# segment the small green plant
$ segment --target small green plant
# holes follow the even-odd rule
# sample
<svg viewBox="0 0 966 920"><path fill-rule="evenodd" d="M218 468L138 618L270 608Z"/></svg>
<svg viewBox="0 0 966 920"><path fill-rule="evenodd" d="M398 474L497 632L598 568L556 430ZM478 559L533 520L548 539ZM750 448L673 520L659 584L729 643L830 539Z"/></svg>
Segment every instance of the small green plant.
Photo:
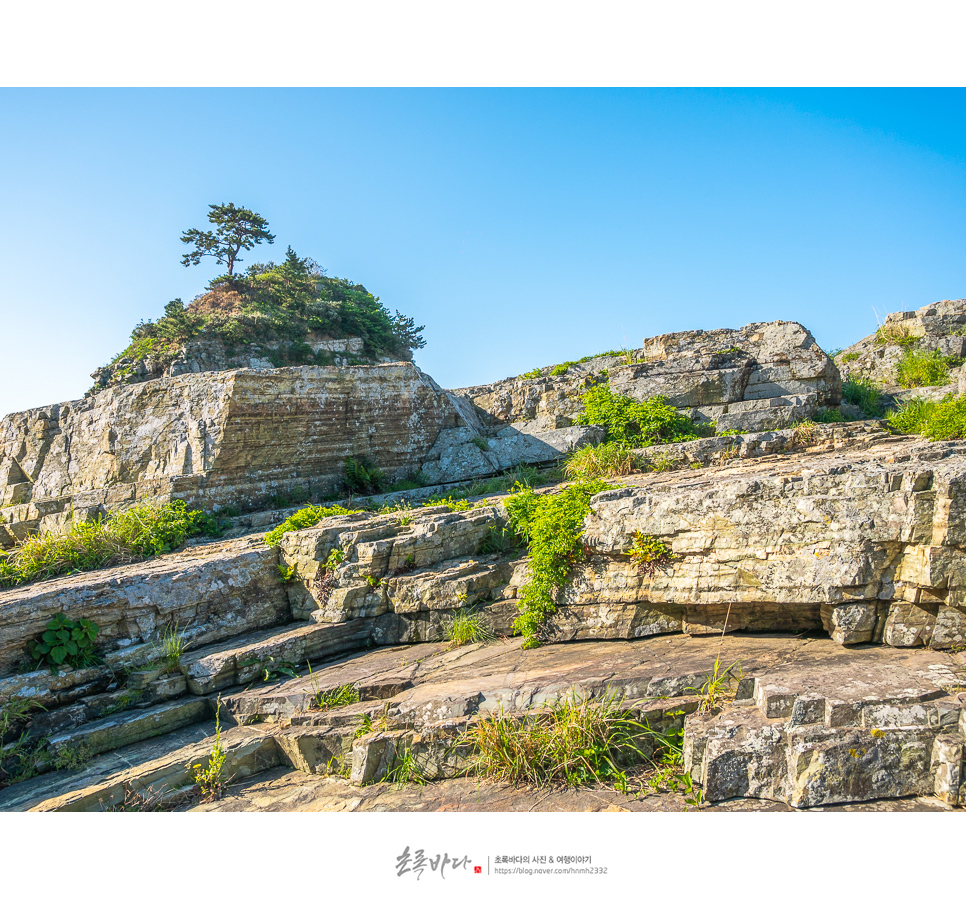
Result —
<svg viewBox="0 0 966 920"><path fill-rule="evenodd" d="M311 665L307 662L313 694L313 700L310 708L324 710L359 702L360 698L358 690L354 684L349 683L326 689L320 689L317 676L312 672Z"/></svg>
<svg viewBox="0 0 966 920"><path fill-rule="evenodd" d="M480 618L478 613L473 607L464 611L458 612L446 626L445 631L445 636L451 648L461 647L468 644L479 643L486 644L495 638L494 634Z"/></svg>
<svg viewBox="0 0 966 920"><path fill-rule="evenodd" d="M66 746L59 749L53 759L51 767L55 770L79 770L88 764L93 756L91 748L83 744Z"/></svg>
<svg viewBox="0 0 966 920"><path fill-rule="evenodd" d="M32 711L38 709L46 711L44 707L33 700L14 698L0 707L0 787L6 782L29 778L35 772L34 763L40 742L32 738L28 730Z"/></svg>
<svg viewBox="0 0 966 920"><path fill-rule="evenodd" d="M854 361L860 357L860 353L856 352L846 352L842 357L843 361L848 362Z"/></svg>
<svg viewBox="0 0 966 920"><path fill-rule="evenodd" d="M673 553L668 545L656 536L635 531L632 535L632 544L628 553L637 565L643 574L652 575L657 569L666 567L677 558Z"/></svg>
<svg viewBox="0 0 966 920"><path fill-rule="evenodd" d="M726 690L733 680L742 678L738 660L728 667L722 668L718 657L716 657L713 664L713 668L699 688L688 688L696 691L701 698L699 712L710 712L719 709L725 697Z"/></svg>
<svg viewBox="0 0 966 920"><path fill-rule="evenodd" d="M260 667L262 682L269 682L283 677L296 678L300 676L298 667L290 662L283 659L278 661L272 656L268 656L267 658L257 662ZM240 668L256 663L255 661L239 662Z"/></svg>
<svg viewBox="0 0 966 920"><path fill-rule="evenodd" d="M598 445L588 445L570 454L564 462L565 475L570 479L600 479L610 477L623 477L631 474L640 468L640 461L627 445L619 442L611 442Z"/></svg>
<svg viewBox="0 0 966 920"><path fill-rule="evenodd" d="M899 385L905 388L942 385L949 382L949 368L957 362L953 359L942 355L938 349L931 351L908 349L902 355L896 367L896 379Z"/></svg>
<svg viewBox="0 0 966 920"><path fill-rule="evenodd" d="M871 379L862 377L850 377L842 382L842 399L859 407L866 416L873 417L881 417L883 395L882 391Z"/></svg>
<svg viewBox="0 0 966 920"><path fill-rule="evenodd" d="M420 469L416 469L403 479L397 481L385 488L385 492L391 492L406 491L424 488L430 484L428 476Z"/></svg>
<svg viewBox="0 0 966 920"><path fill-rule="evenodd" d="M378 576L371 576L366 576L366 581L370 588L374 590L382 586L382 581Z"/></svg>
<svg viewBox="0 0 966 920"><path fill-rule="evenodd" d="M359 738L374 731L373 721L370 713L364 713L360 723L356 729L353 736L355 738Z"/></svg>
<svg viewBox="0 0 966 920"><path fill-rule="evenodd" d="M411 750L407 748L400 759L399 758L387 775L385 781L396 786L403 786L409 784L424 785L426 780Z"/></svg>
<svg viewBox="0 0 966 920"><path fill-rule="evenodd" d="M479 436L472 438L471 443L477 447L480 451L485 452L490 451L490 444L485 438Z"/></svg>
<svg viewBox="0 0 966 920"><path fill-rule="evenodd" d="M308 505L287 518L284 522L266 534L264 538L265 543L271 546L279 545L285 533L312 527L329 517L363 513L360 509L351 510L338 505L326 507L313 505Z"/></svg>
<svg viewBox="0 0 966 920"><path fill-rule="evenodd" d="M793 424L791 427L793 431L792 439L792 443L796 445L802 445L810 443L814 440L817 426L816 422L810 418L805 418Z"/></svg>
<svg viewBox="0 0 966 920"><path fill-rule="evenodd" d="M519 376L524 379L535 379L539 378L543 376L540 368L535 368L530 371L522 374Z"/></svg>
<svg viewBox="0 0 966 920"><path fill-rule="evenodd" d="M216 712L215 716L216 728L215 739L213 743L211 752L205 764L194 764L191 768L196 786L201 796L203 801L214 801L222 796L225 788L230 781L223 776L227 755L221 742L220 716L221 700L219 696L216 702Z"/></svg>
<svg viewBox="0 0 966 920"><path fill-rule="evenodd" d="M565 582L572 567L581 556L583 521L589 510L592 496L610 487L600 480L574 482L557 493L538 495L530 489L516 489L504 501L513 529L528 544L530 580L520 591L518 606L521 612L514 622L514 628L524 636L523 649L534 648L540 644L539 636L548 618L556 609L554 594Z"/></svg>
<svg viewBox="0 0 966 920"><path fill-rule="evenodd" d="M281 582L287 584L292 582L295 580L297 573L296 567L293 565L278 564L277 569Z"/></svg>
<svg viewBox="0 0 966 920"><path fill-rule="evenodd" d="M374 494L382 491L386 480L385 474L367 458L362 456L348 457L345 460L346 469L344 481L344 486L349 493L367 495Z"/></svg>
<svg viewBox="0 0 966 920"><path fill-rule="evenodd" d="M36 664L50 667L55 674L61 666L76 668L88 667L98 663L94 643L100 627L91 621L86 619L75 621L69 619L62 613L58 613L48 624L40 639L28 644L28 649Z"/></svg>
<svg viewBox="0 0 966 920"><path fill-rule="evenodd" d="M663 397L657 396L644 400L636 400L623 394L613 393L606 383L592 388L581 396L586 410L575 419L575 424L588 425L603 425L607 430L607 441L622 443L628 447L645 447L655 444L693 440L700 436L700 430L691 419L666 403Z"/></svg>
<svg viewBox="0 0 966 920"><path fill-rule="evenodd" d="M190 644L186 639L186 630L178 630L177 623L171 623L160 634L154 644L154 658L160 662L163 674L174 674L180 671L181 657Z"/></svg>

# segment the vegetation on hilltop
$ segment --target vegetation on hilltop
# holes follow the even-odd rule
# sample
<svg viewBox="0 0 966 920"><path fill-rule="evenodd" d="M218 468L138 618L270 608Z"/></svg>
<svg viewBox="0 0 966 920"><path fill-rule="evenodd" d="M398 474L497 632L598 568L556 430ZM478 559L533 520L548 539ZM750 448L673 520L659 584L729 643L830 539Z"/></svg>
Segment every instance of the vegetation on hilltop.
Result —
<svg viewBox="0 0 966 920"><path fill-rule="evenodd" d="M260 346L275 366L332 363L331 353L316 354L306 339L359 337L363 343L362 353L345 355L349 363L368 363L382 356L409 357L412 350L424 347L423 328L399 312L391 313L366 288L345 278L331 278L313 259L300 257L290 246L282 263L252 263L245 272L235 273L238 252L264 240L271 241L266 222L255 213L235 208L252 218L246 222L255 228L247 238L241 230L232 235L231 227L213 232L189 231L182 239L197 246L181 260L186 264L197 264L203 255L211 255L230 269L210 282L206 291L186 306L180 298L168 302L160 319L140 322L133 330L129 346L111 361L95 390L104 385L114 370L122 379L136 372L131 363L151 359L161 362L172 359L187 342L201 337L222 343L229 358L246 346Z"/></svg>

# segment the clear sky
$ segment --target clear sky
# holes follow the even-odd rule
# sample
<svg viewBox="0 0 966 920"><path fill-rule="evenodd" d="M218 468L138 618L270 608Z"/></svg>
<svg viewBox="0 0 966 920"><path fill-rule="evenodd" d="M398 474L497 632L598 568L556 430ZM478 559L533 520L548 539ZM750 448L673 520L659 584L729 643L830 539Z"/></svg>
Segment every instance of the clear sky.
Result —
<svg viewBox="0 0 966 920"><path fill-rule="evenodd" d="M190 301L220 269L212 261L187 269L180 264L184 229L205 226L208 205L231 201L264 215L278 240L247 255L251 260L283 259L287 244L335 274L363 284L387 306L425 323L426 348L416 353L416 363L446 388L482 383L669 332L789 318L804 323L827 350L845 346L875 330L876 316L966 294L966 90L346 89L0 89L0 243L7 269L0 302L0 414L83 396L92 371L123 349L136 322L157 317L174 296Z"/></svg>

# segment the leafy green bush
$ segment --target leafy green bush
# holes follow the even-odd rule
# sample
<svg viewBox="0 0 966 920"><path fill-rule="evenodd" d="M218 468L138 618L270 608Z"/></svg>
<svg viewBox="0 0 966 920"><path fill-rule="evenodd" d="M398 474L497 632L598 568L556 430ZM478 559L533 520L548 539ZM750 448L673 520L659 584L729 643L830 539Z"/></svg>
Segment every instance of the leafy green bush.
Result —
<svg viewBox="0 0 966 920"><path fill-rule="evenodd" d="M62 613L58 613L48 624L40 639L28 644L28 649L36 664L50 667L55 673L60 666L75 668L87 667L97 663L98 659L94 651L94 642L100 628L90 620L84 619L77 621L70 620Z"/></svg>
<svg viewBox="0 0 966 920"><path fill-rule="evenodd" d="M569 479L595 479L626 476L641 468L641 463L637 457L625 443L616 441L597 445L588 445L569 455L564 462L565 473Z"/></svg>
<svg viewBox="0 0 966 920"><path fill-rule="evenodd" d="M866 416L873 417L881 417L883 392L872 380L862 377L850 377L842 382L842 398L846 401L859 407Z"/></svg>
<svg viewBox="0 0 966 920"><path fill-rule="evenodd" d="M381 492L386 480L385 474L373 463L365 457L358 456L356 457L347 457L345 461L346 467L344 487L351 494L359 494L368 495Z"/></svg>
<svg viewBox="0 0 966 920"><path fill-rule="evenodd" d="M956 398L948 397L940 402L930 402L923 399L908 400L896 411L887 416L887 420L891 426L903 433L920 435L930 440L953 440L966 439L966 395Z"/></svg>
<svg viewBox="0 0 966 920"><path fill-rule="evenodd" d="M314 526L326 518L336 516L362 513L362 510L350 510L338 505L327 507L309 505L290 516L282 523L265 535L264 542L272 546L279 544L284 534L290 532L308 528Z"/></svg>
<svg viewBox="0 0 966 920"><path fill-rule="evenodd" d="M611 391L608 385L602 384L592 388L581 396L586 410L575 419L576 424L589 425L601 425L607 427L607 441L621 443L628 447L643 447L655 444L693 440L700 436L700 430L691 419L667 404L663 397L657 396L641 401Z"/></svg>
<svg viewBox="0 0 966 920"><path fill-rule="evenodd" d="M524 649L539 646L539 635L547 619L557 609L553 599L556 589L564 584L572 567L579 560L584 519L589 510L592 496L610 487L600 480L575 482L557 493L538 495L530 489L518 489L504 500L512 528L528 544L530 580L521 590L518 606L521 612L514 622L514 628L524 636Z"/></svg>
<svg viewBox="0 0 966 920"><path fill-rule="evenodd" d="M536 379L541 377L542 373L540 368L535 368L530 371L522 374L519 376L523 379Z"/></svg>
<svg viewBox="0 0 966 920"><path fill-rule="evenodd" d="M140 505L93 522L76 522L63 532L41 534L32 537L0 556L0 587L10 587L71 572L87 571L130 562L178 549L190 537L198 535L215 536L220 535L220 525L211 515L200 511L189 511L183 501L178 500L159 506Z"/></svg>
<svg viewBox="0 0 966 920"><path fill-rule="evenodd" d="M468 644L491 642L494 638L494 634L481 620L476 610L470 609L457 612L450 623L446 625L445 634L451 648L461 647Z"/></svg>
<svg viewBox="0 0 966 920"><path fill-rule="evenodd" d="M949 382L949 368L955 363L955 359L948 358L942 355L937 348L934 352L912 349L904 351L897 365L896 372L896 378L899 385L905 388L941 385Z"/></svg>

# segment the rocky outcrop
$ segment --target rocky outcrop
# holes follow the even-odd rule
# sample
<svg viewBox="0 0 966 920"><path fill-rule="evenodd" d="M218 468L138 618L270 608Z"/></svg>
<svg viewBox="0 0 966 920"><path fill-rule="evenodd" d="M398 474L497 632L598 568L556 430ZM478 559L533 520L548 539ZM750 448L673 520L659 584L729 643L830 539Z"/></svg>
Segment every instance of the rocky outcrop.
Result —
<svg viewBox="0 0 966 920"><path fill-rule="evenodd" d="M301 364L345 366L370 362L359 360L365 348L363 339L358 337L335 338L310 334L298 342L287 340L272 340L244 345L232 345L217 337L204 335L164 351L146 353L142 357L132 353L96 370L91 375L95 382L88 396L107 388L192 373L204 373L240 369L266 370ZM387 363L412 360L412 351L405 349L396 354L380 356L377 363ZM301 360L292 360L297 355Z"/></svg>
<svg viewBox="0 0 966 920"><path fill-rule="evenodd" d="M580 395L591 385L607 381L613 391L638 399L660 396L699 422L714 423L718 428L751 431L780 428L840 402L840 378L837 368L804 327L794 322L753 323L738 330L725 329L667 334L644 340L642 348L625 353L611 354L545 369L537 376L512 377L491 385L463 388L453 392L470 399L487 423L510 423L527 433L571 426L583 409Z"/></svg>
<svg viewBox="0 0 966 920"><path fill-rule="evenodd" d="M915 311L901 311L889 314L877 331L837 353L835 362L845 377L867 378L881 384L898 386L897 368L905 350L909 348L931 352L938 350L942 356L958 361L966 357L966 300L945 300L925 306Z"/></svg>
<svg viewBox="0 0 966 920"><path fill-rule="evenodd" d="M106 390L86 399L13 414L0 421L0 547L36 531L55 529L72 517L83 520L139 502L184 499L197 508L257 509L278 494L326 495L337 492L344 478L346 457L364 456L392 481L421 471L426 483L448 483L492 474L521 463L552 460L570 449L601 440L600 429L578 427L543 435L525 434L510 427L485 433L471 406L443 389L410 363L373 366L309 367L189 374Z"/></svg>

